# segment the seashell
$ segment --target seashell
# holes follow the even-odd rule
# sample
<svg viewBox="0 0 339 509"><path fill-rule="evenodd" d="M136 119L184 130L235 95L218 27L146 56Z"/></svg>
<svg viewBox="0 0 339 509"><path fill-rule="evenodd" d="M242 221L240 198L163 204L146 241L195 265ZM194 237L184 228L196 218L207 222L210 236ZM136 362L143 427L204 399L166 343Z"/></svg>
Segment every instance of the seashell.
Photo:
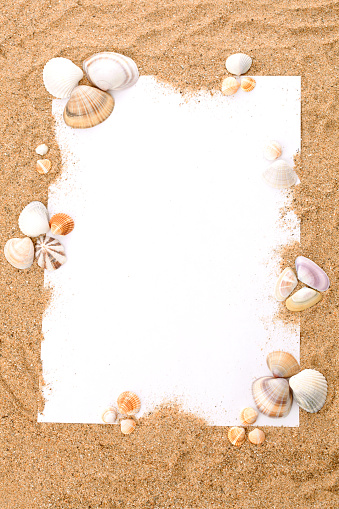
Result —
<svg viewBox="0 0 339 509"><path fill-rule="evenodd" d="M290 378L289 382L292 390L294 398L298 405L304 410L311 413L317 412L324 406L327 395L327 382L325 377L319 372L313 369L306 369Z"/></svg>
<svg viewBox="0 0 339 509"><path fill-rule="evenodd" d="M291 311L302 311L311 307L319 302L322 298L321 294L315 290L310 288L304 287L299 290L294 294L286 300L286 307Z"/></svg>
<svg viewBox="0 0 339 509"><path fill-rule="evenodd" d="M290 391L288 381L283 378L265 377L261 377L253 382L252 387L252 392L255 403L260 412L271 417L280 417L287 416L290 411L292 404L292 395Z"/></svg>
<svg viewBox="0 0 339 509"><path fill-rule="evenodd" d="M276 351L269 353L266 359L267 365L274 377L288 378L294 375L300 371L300 367L297 361L294 356L289 353L281 351Z"/></svg>
<svg viewBox="0 0 339 509"><path fill-rule="evenodd" d="M240 414L240 419L243 425L248 425L253 424L256 420L258 416L258 412L254 409L251 407L247 407L243 409Z"/></svg>
<svg viewBox="0 0 339 509"><path fill-rule="evenodd" d="M248 77L246 77L241 79L241 83L240 85L243 91L244 90L245 92L249 92L251 91L255 88L256 84L256 82L254 78Z"/></svg>
<svg viewBox="0 0 339 509"><path fill-rule="evenodd" d="M329 278L325 272L314 262L308 258L300 256L296 258L295 264L297 272L298 278L301 282L314 289L320 291L325 291L329 288L330 284Z"/></svg>
<svg viewBox="0 0 339 509"><path fill-rule="evenodd" d="M222 85L222 94L227 96L232 95L236 93L240 86L239 82L234 78L232 77L228 77L223 80Z"/></svg>
<svg viewBox="0 0 339 509"><path fill-rule="evenodd" d="M33 201L26 206L22 211L19 217L19 221L18 221L20 230L28 237L36 237L49 231L48 212L46 208L41 202L37 201Z"/></svg>
<svg viewBox="0 0 339 509"><path fill-rule="evenodd" d="M14 267L18 269L25 269L29 268L32 264L34 259L34 247L33 243L30 238L27 237L23 238L13 238L8 240L5 245L4 250L4 254L8 262Z"/></svg>
<svg viewBox="0 0 339 509"><path fill-rule="evenodd" d="M130 58L124 55L112 52L101 52L88 57L83 63L83 68L87 77L92 84L104 91L111 90L122 90L135 84L139 77L138 69L136 63Z"/></svg>
<svg viewBox="0 0 339 509"><path fill-rule="evenodd" d="M39 145L36 149L36 153L42 156L43 156L48 152L48 148L47 145L43 144Z"/></svg>
<svg viewBox="0 0 339 509"><path fill-rule="evenodd" d="M53 234L58 235L64 235L62 236L69 234L74 228L74 222L72 218L66 214L62 213L58 213L58 214L53 215L50 221L50 227Z"/></svg>
<svg viewBox="0 0 339 509"><path fill-rule="evenodd" d="M232 74L239 76L246 73L250 68L252 64L252 58L245 54L241 53L237 53L228 57L226 61L226 69Z"/></svg>
<svg viewBox="0 0 339 509"><path fill-rule="evenodd" d="M67 125L74 128L87 128L95 126L106 120L113 110L114 106L114 100L111 95L98 89L84 85L80 85L74 89L68 102L65 107L63 115L64 120Z"/></svg>
<svg viewBox="0 0 339 509"><path fill-rule="evenodd" d="M39 237L36 243L35 250L35 255L37 259L37 262L40 267L49 271L55 270L65 263L67 259L65 253L63 245L56 239L46 235Z"/></svg>
<svg viewBox="0 0 339 509"><path fill-rule="evenodd" d="M140 411L141 403L139 397L134 393L130 391L125 391L117 398L118 409L121 414L128 415L134 415Z"/></svg>
<svg viewBox="0 0 339 509"><path fill-rule="evenodd" d="M117 409L114 407L109 407L103 412L102 417L103 422L108 424L112 424L116 423L118 415Z"/></svg>
<svg viewBox="0 0 339 509"><path fill-rule="evenodd" d="M267 184L274 188L279 189L289 188L297 182L298 178L296 173L292 167L285 161L281 159L274 162L264 171L263 176Z"/></svg>
<svg viewBox="0 0 339 509"><path fill-rule="evenodd" d="M262 444L265 440L265 433L257 428L253 429L248 435L248 437L249 441L253 444L258 445Z"/></svg>
<svg viewBox="0 0 339 509"><path fill-rule="evenodd" d="M272 140L264 147L263 156L268 160L273 161L282 155L282 148L280 144L276 141Z"/></svg>
<svg viewBox="0 0 339 509"><path fill-rule="evenodd" d="M51 161L47 159L41 159L43 160L38 160L37 163L36 169L38 173L43 174L47 174L51 167Z"/></svg>
<svg viewBox="0 0 339 509"><path fill-rule="evenodd" d="M242 445L244 443L245 439L245 432L244 428L238 427L233 427L229 429L228 434L228 438L230 442L234 445L238 447Z"/></svg>
<svg viewBox="0 0 339 509"><path fill-rule="evenodd" d="M126 435L131 434L134 430L136 426L136 422L132 419L123 419L120 424L121 424L121 432Z"/></svg>
<svg viewBox="0 0 339 509"><path fill-rule="evenodd" d="M58 58L53 58L46 63L43 70L43 80L45 87L50 94L57 98L65 98L70 97L73 89L77 86L79 81L83 78L83 71L70 60L62 57L56 57Z"/></svg>
<svg viewBox="0 0 339 509"><path fill-rule="evenodd" d="M296 276L291 268L287 267L280 275L277 281L275 289L275 296L277 300L281 302L285 300L292 292L296 288L298 281Z"/></svg>

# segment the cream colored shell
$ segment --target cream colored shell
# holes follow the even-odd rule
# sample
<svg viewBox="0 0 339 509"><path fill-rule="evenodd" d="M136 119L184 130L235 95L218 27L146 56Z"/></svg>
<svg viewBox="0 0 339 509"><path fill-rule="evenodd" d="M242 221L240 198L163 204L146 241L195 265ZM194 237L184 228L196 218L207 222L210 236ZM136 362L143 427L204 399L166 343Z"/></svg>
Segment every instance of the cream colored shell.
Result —
<svg viewBox="0 0 339 509"><path fill-rule="evenodd" d="M32 264L34 259L34 247L33 243L30 238L26 237L24 238L13 238L8 240L5 245L4 249L4 253L5 257L10 264L14 267L18 269L25 269L29 268Z"/></svg>
<svg viewBox="0 0 339 509"><path fill-rule="evenodd" d="M288 378L294 375L300 371L300 367L299 364L292 354L282 351L275 351L268 354L266 359L267 365L270 370L275 377L284 378Z"/></svg>
<svg viewBox="0 0 339 509"><path fill-rule="evenodd" d="M233 77L228 77L223 80L221 89L223 95L228 96L235 94L238 90L240 86L239 82Z"/></svg>
<svg viewBox="0 0 339 509"><path fill-rule="evenodd" d="M293 392L294 399L301 408L306 411L312 413L318 412L324 405L327 397L327 382L325 377L319 372L313 369L305 369L296 375L291 377L289 381L290 386Z"/></svg>
<svg viewBox="0 0 339 509"><path fill-rule="evenodd" d="M131 434L134 430L136 426L136 422L132 419L123 419L120 424L121 428L121 432L126 435L127 435Z"/></svg>
<svg viewBox="0 0 339 509"><path fill-rule="evenodd" d="M229 56L226 61L226 68L231 74L239 76L246 73L250 68L252 64L252 58L245 54L241 53L237 53Z"/></svg>
<svg viewBox="0 0 339 509"><path fill-rule="evenodd" d="M48 151L48 146L45 144L40 144L36 149L36 153L42 156L44 156Z"/></svg>
<svg viewBox="0 0 339 509"><path fill-rule="evenodd" d="M241 411L240 415L240 419L242 423L242 424L246 426L252 424L256 421L258 416L258 412L254 409L251 407L246 407Z"/></svg>
<svg viewBox="0 0 339 509"><path fill-rule="evenodd" d="M51 161L47 159L41 159L43 160L38 160L37 163L36 169L38 173L43 174L47 174L51 167Z"/></svg>
<svg viewBox="0 0 339 509"><path fill-rule="evenodd" d="M282 152L282 148L279 142L272 140L265 145L263 153L265 158L268 160L273 161L281 156Z"/></svg>
<svg viewBox="0 0 339 509"><path fill-rule="evenodd" d="M78 83L83 77L83 73L81 69L74 64L71 60L61 57L56 57L47 62L43 70L43 79L45 87L50 94L57 98L69 98L73 90L78 84Z"/></svg>
<svg viewBox="0 0 339 509"><path fill-rule="evenodd" d="M248 437L249 441L253 444L258 445L262 444L265 440L265 433L261 430L257 428L253 429L248 435Z"/></svg>
<svg viewBox="0 0 339 509"><path fill-rule="evenodd" d="M116 408L114 407L109 407L103 412L102 417L103 422L107 424L112 424L116 423L118 416L118 412Z"/></svg>
<svg viewBox="0 0 339 509"><path fill-rule="evenodd" d="M246 437L245 436L245 432L244 428L238 427L233 427L229 429L228 434L228 438L230 442L234 445L238 447L242 445L244 442Z"/></svg>
<svg viewBox="0 0 339 509"><path fill-rule="evenodd" d="M305 310L313 306L319 302L322 298L321 294L315 290L310 288L304 287L299 290L286 300L286 307L291 311L297 312Z"/></svg>
<svg viewBox="0 0 339 509"><path fill-rule="evenodd" d="M88 57L83 63L83 68L89 81L94 85L104 91L111 90L119 90L124 89L133 85L137 82L139 75L138 69L136 64L131 58L121 54L112 52L101 52Z"/></svg>
<svg viewBox="0 0 339 509"><path fill-rule="evenodd" d="M275 288L275 292L274 292L276 299L280 302L284 301L292 292L296 287L298 283L297 277L291 268L287 267L280 275L277 281Z"/></svg>
<svg viewBox="0 0 339 509"><path fill-rule="evenodd" d="M298 177L294 169L285 161L281 159L273 162L263 173L263 177L267 184L272 187L278 189L286 189L297 183Z"/></svg>
<svg viewBox="0 0 339 509"><path fill-rule="evenodd" d="M38 201L33 201L26 206L22 211L19 217L19 221L18 221L20 230L28 237L36 237L49 231L49 227L48 212L44 204Z"/></svg>

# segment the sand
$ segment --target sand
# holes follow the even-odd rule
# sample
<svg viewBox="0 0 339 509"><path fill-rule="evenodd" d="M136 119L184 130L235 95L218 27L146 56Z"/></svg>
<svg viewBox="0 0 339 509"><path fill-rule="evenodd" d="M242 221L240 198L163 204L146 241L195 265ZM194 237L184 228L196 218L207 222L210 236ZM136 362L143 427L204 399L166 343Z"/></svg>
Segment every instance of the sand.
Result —
<svg viewBox="0 0 339 509"><path fill-rule="evenodd" d="M330 384L327 402L319 415L300 413L300 429L266 428L267 440L261 448L247 443L238 450L227 441L227 429L207 427L204 422L177 409L163 409L140 421L136 433L123 438L118 428L95 425L53 425L36 423L37 410L43 406L39 388L41 371L40 357L41 321L49 294L43 289L43 273L36 264L28 271L16 271L1 255L0 436L2 453L0 491L1 508L162 508L268 508L333 509L338 507L338 381L337 377L339 232L337 170L338 166L336 93L337 75L335 66L338 35L336 19L338 4L332 1L289 2L285 0L271 4L255 1L225 3L184 1L114 2L65 1L57 3L28 0L24 3L1 2L1 127L0 178L2 205L0 211L1 249L9 237L20 236L17 221L20 209L33 199L47 201L48 186L62 169L60 155L55 139L50 97L42 85L42 69L48 59L55 56L68 57L78 64L95 51L110 50L125 53L137 61L141 74L153 74L183 90L218 89L225 73L224 62L229 53L244 51L254 58L251 75L302 75L302 154L297 169L302 184L294 189L294 209L301 218L301 246L288 251L285 261L291 263L297 254L309 256L327 271L332 284L321 303L301 315L301 366L322 371ZM50 147L49 158L54 162L51 172L44 177L35 172L35 147L43 141Z"/></svg>

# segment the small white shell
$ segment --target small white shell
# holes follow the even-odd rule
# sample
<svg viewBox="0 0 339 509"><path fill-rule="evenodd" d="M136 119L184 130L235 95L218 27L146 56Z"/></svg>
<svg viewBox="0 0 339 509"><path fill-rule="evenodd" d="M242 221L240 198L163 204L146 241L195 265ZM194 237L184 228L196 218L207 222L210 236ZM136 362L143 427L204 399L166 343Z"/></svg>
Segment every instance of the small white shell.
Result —
<svg viewBox="0 0 339 509"><path fill-rule="evenodd" d="M112 52L101 52L88 57L83 63L83 68L86 75L92 84L104 91L111 90L119 90L124 89L133 85L137 82L139 75L138 69L136 63L130 58L124 55Z"/></svg>
<svg viewBox="0 0 339 509"><path fill-rule="evenodd" d="M268 142L264 148L263 153L264 157L268 160L273 161L281 156L282 152L282 148L279 142L273 140L269 142Z"/></svg>
<svg viewBox="0 0 339 509"><path fill-rule="evenodd" d="M116 408L114 407L109 407L103 412L102 417L103 422L107 424L112 424L116 423L118 415L118 412Z"/></svg>
<svg viewBox="0 0 339 509"><path fill-rule="evenodd" d="M276 299L280 302L284 301L292 292L296 288L298 281L296 276L291 268L287 267L280 275L277 281L274 294L275 294Z"/></svg>
<svg viewBox="0 0 339 509"><path fill-rule="evenodd" d="M39 145L36 149L36 153L42 156L44 156L48 151L48 146L44 144Z"/></svg>
<svg viewBox="0 0 339 509"><path fill-rule="evenodd" d="M8 240L5 245L4 249L4 253L7 260L13 267L23 270L28 268L32 265L34 258L34 247L33 243L30 238L26 237L24 238L13 238Z"/></svg>
<svg viewBox="0 0 339 509"><path fill-rule="evenodd" d="M239 76L246 73L250 68L252 64L252 58L245 54L241 53L237 53L228 57L226 61L226 69L232 74Z"/></svg>
<svg viewBox="0 0 339 509"><path fill-rule="evenodd" d="M306 411L312 413L318 412L324 405L327 397L327 382L325 377L319 372L313 369L306 369L291 377L289 381L290 386L293 392L294 399L301 408Z"/></svg>
<svg viewBox="0 0 339 509"><path fill-rule="evenodd" d="M57 98L66 98L70 96L73 89L76 87L83 76L83 71L70 60L62 57L57 57L48 61L43 70L43 79L45 87L50 94Z"/></svg>
<svg viewBox="0 0 339 509"><path fill-rule="evenodd" d="M315 290L307 287L303 287L287 299L285 303L287 308L291 311L297 312L305 310L313 306L319 302L322 298L321 294Z"/></svg>
<svg viewBox="0 0 339 509"><path fill-rule="evenodd" d="M26 236L31 237L36 237L49 231L49 225L48 212L45 206L41 202L37 201L33 201L26 206L22 211L19 217L19 228Z"/></svg>
<svg viewBox="0 0 339 509"><path fill-rule="evenodd" d="M285 161L280 159L271 164L265 171L263 174L263 177L267 184L272 187L278 189L282 189L289 188L297 182L298 178L296 173L292 167Z"/></svg>

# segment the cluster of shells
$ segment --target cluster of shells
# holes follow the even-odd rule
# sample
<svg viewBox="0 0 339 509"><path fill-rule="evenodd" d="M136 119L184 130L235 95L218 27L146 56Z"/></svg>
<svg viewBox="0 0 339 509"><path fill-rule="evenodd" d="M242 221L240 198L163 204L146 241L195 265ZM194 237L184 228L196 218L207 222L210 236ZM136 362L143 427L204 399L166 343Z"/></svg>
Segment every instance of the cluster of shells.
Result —
<svg viewBox="0 0 339 509"><path fill-rule="evenodd" d="M115 424L120 422L121 431L124 435L128 435L132 433L136 426L136 421L132 418L139 412L141 407L141 403L139 398L134 392L130 391L125 391L118 396L117 403L117 408L113 406L108 407L102 414L102 421L106 424Z"/></svg>
<svg viewBox="0 0 339 509"><path fill-rule="evenodd" d="M250 68L252 64L252 58L245 54L241 53L237 53L232 55L227 58L226 63L226 69L232 74L236 77L226 77L222 82L221 90L223 95L228 96L235 94L240 88L245 92L249 92L253 90L256 85L256 81L252 78L247 76L242 78L239 77L246 73Z"/></svg>
<svg viewBox="0 0 339 509"><path fill-rule="evenodd" d="M131 58L114 52L101 52L88 57L83 63L83 71L70 60L62 57L52 58L45 66L43 72L43 79L45 87L50 94L57 98L69 98L64 110L63 117L66 124L73 128L88 128L96 126L108 118L114 109L115 101L109 91L122 90L135 84L139 77L137 65ZM78 85L79 81L83 78L84 73L93 86Z"/></svg>
<svg viewBox="0 0 339 509"><path fill-rule="evenodd" d="M228 434L228 438L231 443L237 447L239 447L245 442L246 438L246 433L244 427L245 427L253 425L257 419L258 415L257 411L251 407L246 407L241 411L240 415L240 419L242 423L243 427L236 426L229 429ZM265 433L261 430L256 428L248 433L248 439L252 444L257 445L262 444L265 440Z"/></svg>
<svg viewBox="0 0 339 509"><path fill-rule="evenodd" d="M276 189L285 189L289 188L297 183L298 177L294 169L284 159L279 159L282 153L282 148L280 142L273 140L267 143L264 148L263 154L266 159L270 161L275 161L263 172L263 178L268 185Z"/></svg>

